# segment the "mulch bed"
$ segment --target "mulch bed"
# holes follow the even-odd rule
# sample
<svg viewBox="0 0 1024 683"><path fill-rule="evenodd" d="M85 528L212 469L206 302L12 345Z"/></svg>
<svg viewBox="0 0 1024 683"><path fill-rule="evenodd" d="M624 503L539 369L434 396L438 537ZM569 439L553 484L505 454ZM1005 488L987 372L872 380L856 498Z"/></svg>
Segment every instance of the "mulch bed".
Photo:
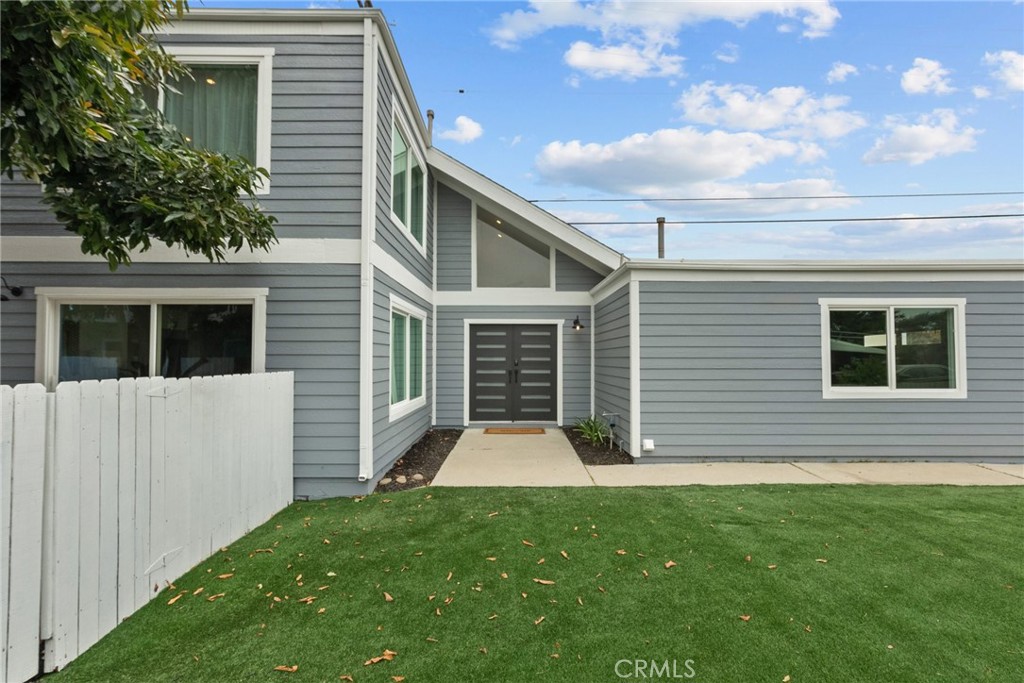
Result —
<svg viewBox="0 0 1024 683"><path fill-rule="evenodd" d="M430 484L450 452L454 447L462 433L462 429L431 429L404 454L383 477L374 491L379 492L393 492L425 486ZM423 475L421 480L412 479L415 474ZM404 483L397 482L400 476L406 478ZM392 480L385 484L388 479Z"/></svg>
<svg viewBox="0 0 1024 683"><path fill-rule="evenodd" d="M572 427L564 427L563 430L583 464L588 466L601 465L634 464L633 458L617 446L609 449L607 444L596 446L586 439Z"/></svg>

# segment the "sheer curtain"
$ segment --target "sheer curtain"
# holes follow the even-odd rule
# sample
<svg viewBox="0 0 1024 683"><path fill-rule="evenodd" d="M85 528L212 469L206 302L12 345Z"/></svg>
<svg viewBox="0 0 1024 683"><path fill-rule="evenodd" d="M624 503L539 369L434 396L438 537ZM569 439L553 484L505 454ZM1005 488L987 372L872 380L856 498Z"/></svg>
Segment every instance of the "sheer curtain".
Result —
<svg viewBox="0 0 1024 683"><path fill-rule="evenodd" d="M258 67L254 65L194 65L190 65L195 81L184 79L173 85L181 94L165 90L164 116L174 125L197 147L230 155L241 156L255 164L256 158L257 104L258 88Z"/></svg>

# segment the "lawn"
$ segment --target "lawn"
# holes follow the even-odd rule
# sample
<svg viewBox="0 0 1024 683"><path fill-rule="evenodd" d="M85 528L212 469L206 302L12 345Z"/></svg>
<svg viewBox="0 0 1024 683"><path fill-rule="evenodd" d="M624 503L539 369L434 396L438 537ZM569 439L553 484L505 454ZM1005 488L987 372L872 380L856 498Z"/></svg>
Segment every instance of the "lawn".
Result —
<svg viewBox="0 0 1024 683"><path fill-rule="evenodd" d="M758 486L624 489L427 489L296 504L192 570L71 665L46 681L324 681L439 682L500 681L610 681L661 678L701 681L1019 681L1024 673L1024 488L842 486Z"/></svg>

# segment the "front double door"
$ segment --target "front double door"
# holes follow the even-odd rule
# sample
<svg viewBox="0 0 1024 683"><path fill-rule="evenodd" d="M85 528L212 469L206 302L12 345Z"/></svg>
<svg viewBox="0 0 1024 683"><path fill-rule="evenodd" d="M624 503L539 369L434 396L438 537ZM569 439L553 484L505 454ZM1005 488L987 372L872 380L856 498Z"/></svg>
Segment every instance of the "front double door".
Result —
<svg viewBox="0 0 1024 683"><path fill-rule="evenodd" d="M552 422L557 420L557 327L553 325L509 325L486 324L469 326L469 420L476 422Z"/></svg>

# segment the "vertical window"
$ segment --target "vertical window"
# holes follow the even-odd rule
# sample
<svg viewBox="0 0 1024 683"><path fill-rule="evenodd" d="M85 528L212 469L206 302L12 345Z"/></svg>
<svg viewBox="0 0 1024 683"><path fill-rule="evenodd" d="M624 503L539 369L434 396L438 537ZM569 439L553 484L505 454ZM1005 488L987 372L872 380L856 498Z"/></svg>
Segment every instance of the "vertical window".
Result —
<svg viewBox="0 0 1024 683"><path fill-rule="evenodd" d="M966 398L964 300L941 301L929 300L882 301L822 300L823 338L824 397L829 398Z"/></svg>
<svg viewBox="0 0 1024 683"><path fill-rule="evenodd" d="M390 419L396 419L420 407L425 405L424 382L425 341L424 336L425 313L414 307L392 297L390 332Z"/></svg>
<svg viewBox="0 0 1024 683"><path fill-rule="evenodd" d="M423 246L424 241L426 182L424 166L414 149L410 146L407 136L397 121L393 121L392 136L392 197L391 206L394 219L404 227L418 245Z"/></svg>
<svg viewBox="0 0 1024 683"><path fill-rule="evenodd" d="M179 130L194 147L244 158L269 172L271 163L270 138L271 124L272 48L177 46L166 46L167 51L192 70L192 78L182 78L163 88L149 101L163 112L165 119ZM264 186L259 193L265 193L270 189Z"/></svg>

